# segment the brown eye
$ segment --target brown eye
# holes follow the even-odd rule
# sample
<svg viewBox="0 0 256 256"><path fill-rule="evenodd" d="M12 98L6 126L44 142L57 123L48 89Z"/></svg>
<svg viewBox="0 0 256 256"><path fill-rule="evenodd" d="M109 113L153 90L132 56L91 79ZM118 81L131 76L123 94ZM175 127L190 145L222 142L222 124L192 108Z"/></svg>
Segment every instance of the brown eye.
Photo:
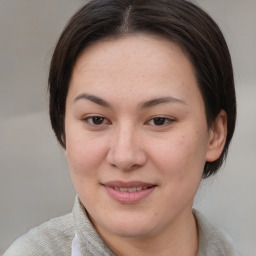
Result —
<svg viewBox="0 0 256 256"><path fill-rule="evenodd" d="M99 125L104 123L105 118L98 116L93 117L91 118L91 122L95 125Z"/></svg>
<svg viewBox="0 0 256 256"><path fill-rule="evenodd" d="M165 126L171 123L173 120L169 118L160 116L159 117L155 117L151 119L147 122L148 125L157 126Z"/></svg>
<svg viewBox="0 0 256 256"><path fill-rule="evenodd" d="M91 117L87 117L83 119L83 120L91 125L95 126L99 126L104 124L108 124L110 122L107 119L101 116L89 116Z"/></svg>
<svg viewBox="0 0 256 256"><path fill-rule="evenodd" d="M165 125L167 120L167 118L159 117L155 117L157 118L153 118L153 121L154 125L159 126Z"/></svg>

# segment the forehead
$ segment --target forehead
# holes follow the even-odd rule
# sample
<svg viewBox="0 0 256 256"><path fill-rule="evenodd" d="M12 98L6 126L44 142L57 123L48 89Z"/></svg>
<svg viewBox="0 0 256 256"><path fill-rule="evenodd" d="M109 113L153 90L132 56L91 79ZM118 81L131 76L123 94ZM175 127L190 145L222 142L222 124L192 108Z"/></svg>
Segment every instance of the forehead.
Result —
<svg viewBox="0 0 256 256"><path fill-rule="evenodd" d="M70 91L74 93L83 90L93 90L93 92L100 93L103 91L110 92L114 90L119 92L123 92L123 96L127 97L129 92L135 91L142 94L146 92L153 94L157 94L161 89L163 93L170 88L179 92L181 88L185 88L187 92L193 90L198 89L194 68L189 59L180 46L169 40L149 35L137 34L125 36L117 39L109 39L96 42L85 49L79 57L74 67L70 85Z"/></svg>
<svg viewBox="0 0 256 256"><path fill-rule="evenodd" d="M124 63L130 63L134 65L139 64L143 64L142 68L154 65L155 68L157 68L156 64L164 61L167 65L170 64L173 58L179 59L184 62L185 61L193 68L185 53L179 45L175 43L170 40L155 35L145 34L131 34L116 38L108 38L95 42L89 46L81 53L76 62L74 68L80 71L86 68L90 65L91 69L95 65L94 67L100 64L112 64L104 67L107 68L116 67L118 66L114 64L120 61ZM84 66L85 62L88 65Z"/></svg>

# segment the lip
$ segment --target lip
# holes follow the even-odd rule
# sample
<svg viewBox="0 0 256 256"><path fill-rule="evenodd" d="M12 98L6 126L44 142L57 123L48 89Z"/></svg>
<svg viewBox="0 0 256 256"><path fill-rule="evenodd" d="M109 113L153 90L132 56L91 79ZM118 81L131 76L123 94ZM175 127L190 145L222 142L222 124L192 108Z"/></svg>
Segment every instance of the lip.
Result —
<svg viewBox="0 0 256 256"><path fill-rule="evenodd" d="M109 196L120 203L124 204L128 204L137 203L143 199L147 197L154 191L157 186L155 184L147 183L139 181L124 182L122 181L111 181L103 184L102 184L104 187ZM140 190L131 192L125 191L120 191L115 188L122 188L126 189L133 188L137 187L147 188Z"/></svg>

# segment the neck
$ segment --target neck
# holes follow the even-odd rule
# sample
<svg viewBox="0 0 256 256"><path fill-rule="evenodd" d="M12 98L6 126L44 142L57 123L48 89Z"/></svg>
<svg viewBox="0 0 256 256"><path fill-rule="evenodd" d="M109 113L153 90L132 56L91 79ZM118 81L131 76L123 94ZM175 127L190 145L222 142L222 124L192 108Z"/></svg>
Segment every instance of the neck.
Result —
<svg viewBox="0 0 256 256"><path fill-rule="evenodd" d="M106 234L101 230L97 230L105 242L113 252L116 256L127 256L131 255L138 256L146 255L150 256L152 255L165 256L169 255L182 256L196 256L198 249L198 242L197 227L195 218L191 210L189 213L184 213L179 216L172 224L160 232L156 232L145 237L138 237L134 238L120 237L112 235Z"/></svg>

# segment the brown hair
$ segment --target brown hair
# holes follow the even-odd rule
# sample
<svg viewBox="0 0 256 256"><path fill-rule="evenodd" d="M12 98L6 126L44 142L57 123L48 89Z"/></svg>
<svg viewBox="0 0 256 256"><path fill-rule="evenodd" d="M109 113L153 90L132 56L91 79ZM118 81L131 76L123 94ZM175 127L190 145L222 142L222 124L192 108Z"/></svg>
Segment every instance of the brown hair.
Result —
<svg viewBox="0 0 256 256"><path fill-rule="evenodd" d="M235 129L236 113L236 103L232 64L228 48L224 38L218 26L209 15L204 12L201 8L188 1L182 0L92 0L78 11L70 20L61 35L56 46L51 63L49 75L50 109L50 115L52 127L60 144L65 148L65 133L64 126L66 98L73 68L79 55L90 44L98 40L104 39L108 37L119 37L126 34L139 33L147 33L156 35L166 38L180 45L186 52L194 66L199 88L204 99L207 121L209 128L213 124L218 114L223 110L227 113L227 136L225 146L221 155L215 162L206 162L203 177L207 177L217 172L227 154L228 148Z"/></svg>

